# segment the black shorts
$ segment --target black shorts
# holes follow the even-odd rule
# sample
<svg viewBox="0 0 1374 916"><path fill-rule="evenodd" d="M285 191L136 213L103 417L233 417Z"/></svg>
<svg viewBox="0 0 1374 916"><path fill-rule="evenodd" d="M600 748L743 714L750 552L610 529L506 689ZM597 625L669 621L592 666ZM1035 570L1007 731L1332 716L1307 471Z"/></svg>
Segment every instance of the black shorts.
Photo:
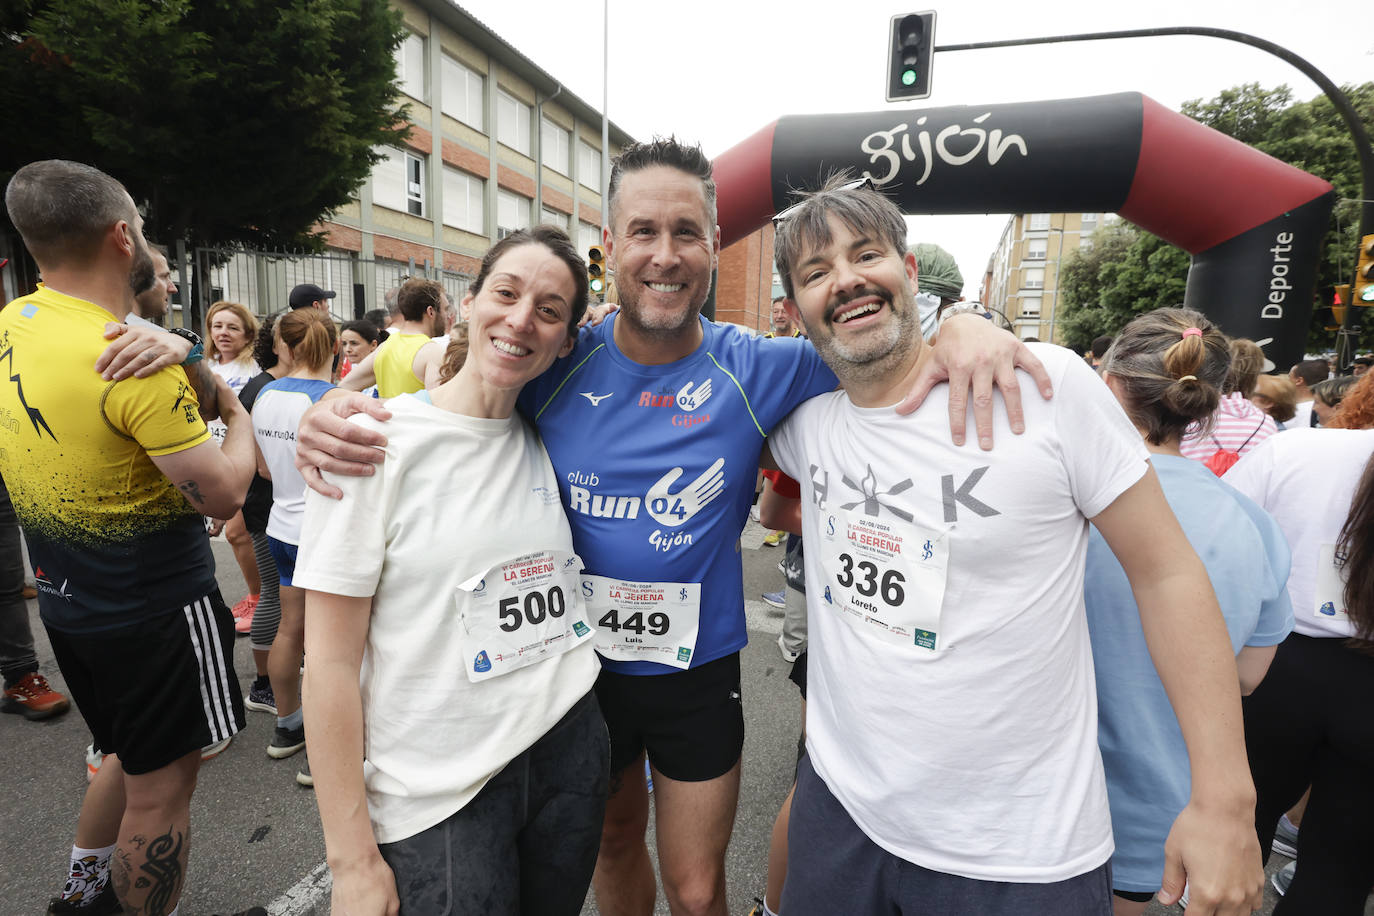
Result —
<svg viewBox="0 0 1374 916"><path fill-rule="evenodd" d="M739 656L737 652L689 670L660 675L633 676L602 670L594 687L611 739L611 774L615 774L634 763L645 750L654 768L672 780L692 782L706 781L726 774L741 757L744 734Z"/></svg>
<svg viewBox="0 0 1374 916"><path fill-rule="evenodd" d="M47 628L54 654L72 697L92 733L96 748L118 755L124 771L134 776L155 771L194 751L234 735L246 725L240 686L233 667L234 621L217 588L207 596L188 605L128 626L89 634L73 634Z"/></svg>

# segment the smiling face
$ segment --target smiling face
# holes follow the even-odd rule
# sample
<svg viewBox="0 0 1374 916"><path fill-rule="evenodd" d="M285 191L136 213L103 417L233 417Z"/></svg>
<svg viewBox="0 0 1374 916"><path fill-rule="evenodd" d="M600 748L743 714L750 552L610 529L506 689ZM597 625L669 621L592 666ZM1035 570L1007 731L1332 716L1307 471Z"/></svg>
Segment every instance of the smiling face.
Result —
<svg viewBox="0 0 1374 916"><path fill-rule="evenodd" d="M517 394L524 384L544 371L558 357L570 352L575 342L569 326L578 286L569 267L541 243L529 243L510 249L494 263L480 290L464 298L464 305L469 311L469 352L461 374L472 378L473 372L485 386Z"/></svg>
<svg viewBox="0 0 1374 916"><path fill-rule="evenodd" d="M919 353L921 340L915 295L917 275L915 256L897 251L875 234L856 231L833 215L828 217L829 239L801 252L791 277L795 298L791 303L819 354L843 382L873 382L903 370Z"/></svg>
<svg viewBox="0 0 1374 916"><path fill-rule="evenodd" d="M232 310L222 309L212 316L209 326L210 336L220 363L233 362L246 346L249 338L242 321Z"/></svg>
<svg viewBox="0 0 1374 916"><path fill-rule="evenodd" d="M625 174L616 195L611 227L605 234L607 256L615 270L620 303L619 320L648 338L671 339L693 327L711 288L711 275L719 250L719 232L710 217L702 180L670 166L655 165Z"/></svg>

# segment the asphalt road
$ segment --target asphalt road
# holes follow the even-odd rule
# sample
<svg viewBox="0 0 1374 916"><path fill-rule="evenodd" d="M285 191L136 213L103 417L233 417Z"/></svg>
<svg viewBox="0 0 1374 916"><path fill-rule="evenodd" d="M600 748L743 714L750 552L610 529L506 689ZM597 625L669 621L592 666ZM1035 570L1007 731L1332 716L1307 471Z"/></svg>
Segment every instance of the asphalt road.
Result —
<svg viewBox="0 0 1374 916"><path fill-rule="evenodd" d="M327 912L329 878L323 865L324 845L312 791L298 787L294 779L300 758L274 761L264 753L274 724L270 716L249 711L247 728L222 755L204 765L193 803L194 840L182 916L233 913L253 905L265 905L274 916L299 916ZM742 654L746 739L739 810L728 859L729 912L742 916L764 887L768 845L774 816L791 783L800 721L799 696L776 645L782 614L759 601L760 593L780 588L779 550L761 546L763 530L751 523L741 540L750 644ZM30 723L17 716L0 716L0 829L6 839L0 870L0 916L26 916L43 912L48 898L60 889L86 780L83 752L90 737L76 711L47 722ZM244 582L223 539L214 541L222 591L230 605L245 594ZM36 616L36 602L29 603L43 671L58 690L65 689ZM236 644L236 664L245 693L253 670L246 638ZM1150 906L1149 915L1178 914L1182 909ZM1269 888L1263 913L1271 913L1276 898ZM656 914L669 913L660 893ZM583 914L597 914L593 900L589 899ZM1288 860L1274 856L1271 872Z"/></svg>

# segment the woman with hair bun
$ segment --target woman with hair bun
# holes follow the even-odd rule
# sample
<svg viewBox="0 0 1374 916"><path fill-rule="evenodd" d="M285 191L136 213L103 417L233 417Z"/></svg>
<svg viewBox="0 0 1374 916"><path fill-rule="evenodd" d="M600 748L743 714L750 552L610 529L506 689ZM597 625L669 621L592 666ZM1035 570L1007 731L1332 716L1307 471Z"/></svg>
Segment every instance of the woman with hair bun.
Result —
<svg viewBox="0 0 1374 916"><path fill-rule="evenodd" d="M1198 423L1204 432L1219 404L1231 359L1226 337L1200 313L1179 309L1163 309L1135 318L1118 336L1102 362L1103 378L1141 434L1164 493L1209 574L1230 634L1243 694L1249 694L1263 678L1276 647L1294 626L1286 587L1290 550L1277 524L1255 504L1218 480L1208 468L1183 456L1179 446L1186 430ZM1111 862L1115 916L1138 916L1161 886L1165 863L1165 844L1172 822L1190 800L1189 762L1183 735L1152 663L1129 582L1101 535L1094 529L1089 542L1084 589L1098 688L1099 742L1106 776L1116 849Z"/></svg>
<svg viewBox="0 0 1374 916"><path fill-rule="evenodd" d="M251 412L257 439L259 474L271 480L273 500L266 528L269 550L277 568L280 586L280 621L266 662L278 718L273 738L266 752L276 760L290 756L306 747L300 697L300 669L304 643L305 592L292 584L305 507L305 481L295 466L295 441L302 414L332 388L332 365L337 346L337 332L333 320L319 310L304 308L287 312L275 323L274 336L277 352L289 354L292 372L263 386ZM303 785L311 785L307 766L297 778Z"/></svg>

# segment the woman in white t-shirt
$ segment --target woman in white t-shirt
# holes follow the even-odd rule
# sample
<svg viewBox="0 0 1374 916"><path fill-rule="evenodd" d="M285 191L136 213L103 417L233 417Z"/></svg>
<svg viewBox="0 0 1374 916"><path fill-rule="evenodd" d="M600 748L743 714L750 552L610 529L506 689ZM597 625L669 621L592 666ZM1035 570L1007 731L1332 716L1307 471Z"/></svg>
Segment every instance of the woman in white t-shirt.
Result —
<svg viewBox="0 0 1374 916"><path fill-rule="evenodd" d="M218 300L208 308L205 320L206 362L212 372L224 380L236 396L248 382L262 371L252 355L260 324L250 310L242 304ZM248 594L231 609L236 622L252 616L260 599L261 583L251 539L240 511L227 520L213 520L210 525L211 537L223 530L248 589ZM221 421L213 420L207 424L216 442L222 442L227 429Z"/></svg>
<svg viewBox="0 0 1374 916"><path fill-rule="evenodd" d="M295 582L307 589L305 694L312 768L332 875L335 913L579 913L599 848L609 764L607 732L592 690L598 670L569 529L552 464L530 425L514 411L520 389L570 350L588 298L586 266L562 229L541 226L511 234L490 249L463 302L471 311L469 356L438 388L390 399L385 427L361 415L352 421L386 433L386 460L371 477L330 478L344 493L337 501L309 491Z"/></svg>
<svg viewBox="0 0 1374 916"><path fill-rule="evenodd" d="M206 361L214 373L225 380L236 395L247 382L262 371L253 358L253 345L258 333L258 321L246 306L235 302L219 301L212 304L207 312L205 322L205 339L209 344Z"/></svg>
<svg viewBox="0 0 1374 916"><path fill-rule="evenodd" d="M1374 878L1374 722L1368 703L1374 695L1374 427L1374 375L1366 375L1347 395L1333 424L1346 428L1295 429L1262 444L1233 467L1223 479L1269 511L1279 523L1294 553L1288 588L1295 616L1295 632L1281 644L1264 682L1243 703L1248 753L1257 793L1256 826L1262 848L1267 856L1279 818L1312 786L1298 834L1296 873L1273 914L1319 913L1323 916L1361 916Z"/></svg>

